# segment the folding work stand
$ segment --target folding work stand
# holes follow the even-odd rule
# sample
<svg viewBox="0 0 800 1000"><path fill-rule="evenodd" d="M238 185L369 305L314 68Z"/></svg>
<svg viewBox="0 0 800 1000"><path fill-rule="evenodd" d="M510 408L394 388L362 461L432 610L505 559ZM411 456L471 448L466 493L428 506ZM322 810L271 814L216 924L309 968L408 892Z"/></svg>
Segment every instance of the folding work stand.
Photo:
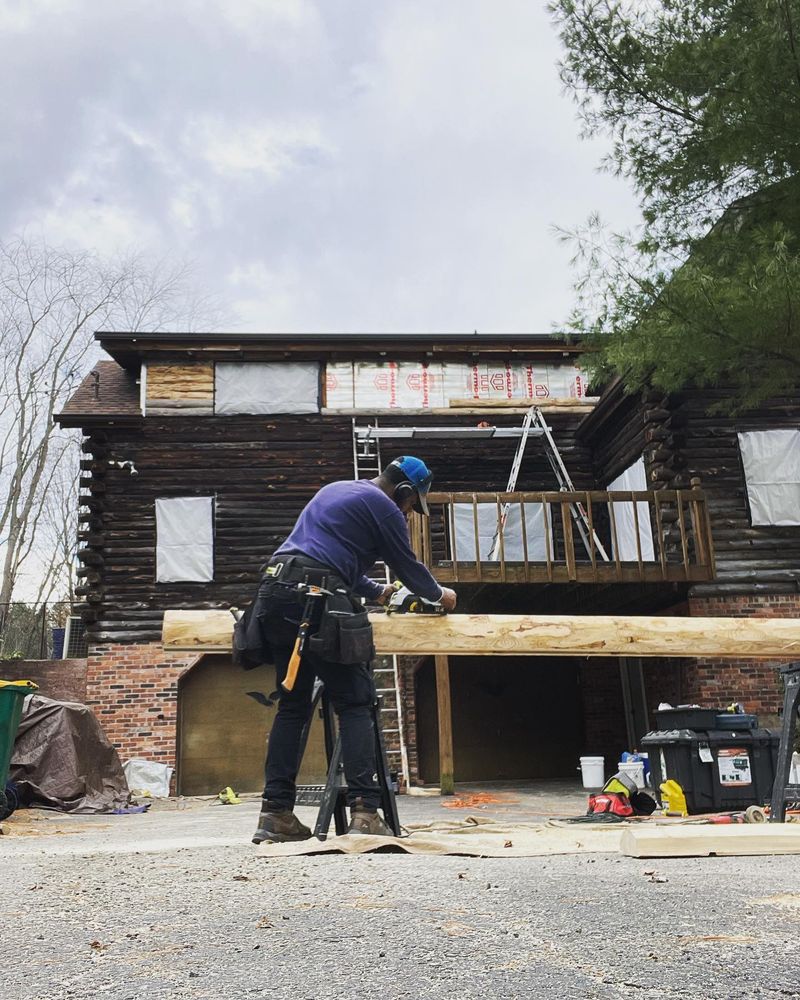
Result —
<svg viewBox="0 0 800 1000"><path fill-rule="evenodd" d="M315 804L319 801L319 810L313 833L320 840L326 839L332 818L337 836L346 833L348 825L346 810L346 798L348 790L344 774L341 741L341 737L337 730L334 710L326 693L323 682L317 678L312 697L312 709L302 735L300 754L301 762L305 751L313 719L317 709L321 708L326 756L328 766L326 783L322 786L298 786L298 803ZM375 745L376 772L381 799L381 809L387 824L395 836L402 835L380 722L379 703L377 697L371 707Z"/></svg>
<svg viewBox="0 0 800 1000"><path fill-rule="evenodd" d="M789 778L795 737L798 721L798 710L800 710L800 661L781 668L785 686L782 729L778 752L776 772L771 801L771 822L784 822L787 802L800 802L800 785L789 785Z"/></svg>

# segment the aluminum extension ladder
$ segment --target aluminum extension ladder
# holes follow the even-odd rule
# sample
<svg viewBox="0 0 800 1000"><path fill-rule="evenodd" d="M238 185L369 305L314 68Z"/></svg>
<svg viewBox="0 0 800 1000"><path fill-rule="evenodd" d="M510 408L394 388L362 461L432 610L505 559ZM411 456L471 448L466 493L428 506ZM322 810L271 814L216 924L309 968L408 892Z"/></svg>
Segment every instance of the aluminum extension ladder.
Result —
<svg viewBox="0 0 800 1000"><path fill-rule="evenodd" d="M382 711L396 716L396 726L382 727L383 735L396 737L399 749L385 748L385 754L400 758L400 768L406 787L411 783L407 749L404 737L402 696L400 691L399 666L397 655L392 655L385 658L391 662L390 667L376 664L373 669L378 694L382 699ZM354 479L376 478L383 468L379 435L365 434L352 418ZM373 578L380 583L391 583L391 575L387 565L377 562ZM377 417L373 427L378 428Z"/></svg>

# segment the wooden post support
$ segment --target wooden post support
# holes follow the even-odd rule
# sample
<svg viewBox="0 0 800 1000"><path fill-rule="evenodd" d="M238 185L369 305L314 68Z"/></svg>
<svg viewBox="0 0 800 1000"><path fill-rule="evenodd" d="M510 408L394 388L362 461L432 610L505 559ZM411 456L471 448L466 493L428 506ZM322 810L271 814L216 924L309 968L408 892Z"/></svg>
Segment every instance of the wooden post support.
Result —
<svg viewBox="0 0 800 1000"><path fill-rule="evenodd" d="M435 664L439 738L440 786L442 795L449 795L454 794L454 774L452 728L452 717L449 660L448 655L435 655Z"/></svg>

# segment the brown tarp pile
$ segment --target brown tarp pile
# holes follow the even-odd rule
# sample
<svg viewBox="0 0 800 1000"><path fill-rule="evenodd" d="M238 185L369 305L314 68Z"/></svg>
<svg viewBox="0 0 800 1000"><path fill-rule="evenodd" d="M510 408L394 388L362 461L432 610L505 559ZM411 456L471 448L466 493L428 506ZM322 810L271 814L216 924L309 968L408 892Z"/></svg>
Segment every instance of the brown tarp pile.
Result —
<svg viewBox="0 0 800 1000"><path fill-rule="evenodd" d="M124 808L129 799L129 790L118 754L105 735L97 719L87 706L77 703L60 702L36 695L26 697L12 756L9 777L17 786L21 802L27 805L52 808L78 814L109 813Z"/></svg>

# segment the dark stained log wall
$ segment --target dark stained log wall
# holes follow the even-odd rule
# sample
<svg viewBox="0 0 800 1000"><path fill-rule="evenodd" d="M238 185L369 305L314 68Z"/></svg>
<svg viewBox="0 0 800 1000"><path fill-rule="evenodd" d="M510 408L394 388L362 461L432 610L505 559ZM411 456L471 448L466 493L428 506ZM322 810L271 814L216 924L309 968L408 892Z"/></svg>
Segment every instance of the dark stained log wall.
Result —
<svg viewBox="0 0 800 1000"><path fill-rule="evenodd" d="M111 426L92 432L84 443L80 589L90 642L157 642L164 608L238 606L250 601L260 567L289 532L302 507L324 483L354 476L351 418L312 415L271 417L148 417L134 424ZM156 584L155 579L155 499L162 496L215 496L215 579L211 584ZM517 441L383 441L383 462L406 451L423 457L435 471L436 489L505 490ZM589 451L574 435L581 417L567 413L550 418L551 427L577 488L594 486ZM519 479L519 489L555 489L555 481L539 439L530 439ZM404 417L381 418L381 425L477 425L478 417L452 416ZM522 419L511 414L491 418L497 425L518 425ZM108 463L134 461L137 475ZM370 423L367 414L358 423Z"/></svg>
<svg viewBox="0 0 800 1000"><path fill-rule="evenodd" d="M693 597L743 593L796 593L800 588L800 527L751 526L746 484L737 435L739 431L768 430L783 427L800 428L800 401L796 398L779 398L764 404L757 409L731 417L712 412L714 406L729 396L723 389L698 393L683 393L672 398L672 409L683 430L682 453L686 475L700 477L708 499L717 565L717 580L712 583L697 585L690 590Z"/></svg>
<svg viewBox="0 0 800 1000"><path fill-rule="evenodd" d="M593 448L595 475L603 486L643 454L650 489L686 488L697 478L707 497L715 551L717 575L715 581L692 586L690 596L759 593L796 593L800 587L800 527L751 526L746 485L737 436L737 432L800 426L800 399L775 399L754 410L734 416L714 412L714 407L730 398L730 392L721 388L714 390L690 390L667 396L655 390L624 398L621 393L601 404L598 410L586 418L579 437Z"/></svg>

